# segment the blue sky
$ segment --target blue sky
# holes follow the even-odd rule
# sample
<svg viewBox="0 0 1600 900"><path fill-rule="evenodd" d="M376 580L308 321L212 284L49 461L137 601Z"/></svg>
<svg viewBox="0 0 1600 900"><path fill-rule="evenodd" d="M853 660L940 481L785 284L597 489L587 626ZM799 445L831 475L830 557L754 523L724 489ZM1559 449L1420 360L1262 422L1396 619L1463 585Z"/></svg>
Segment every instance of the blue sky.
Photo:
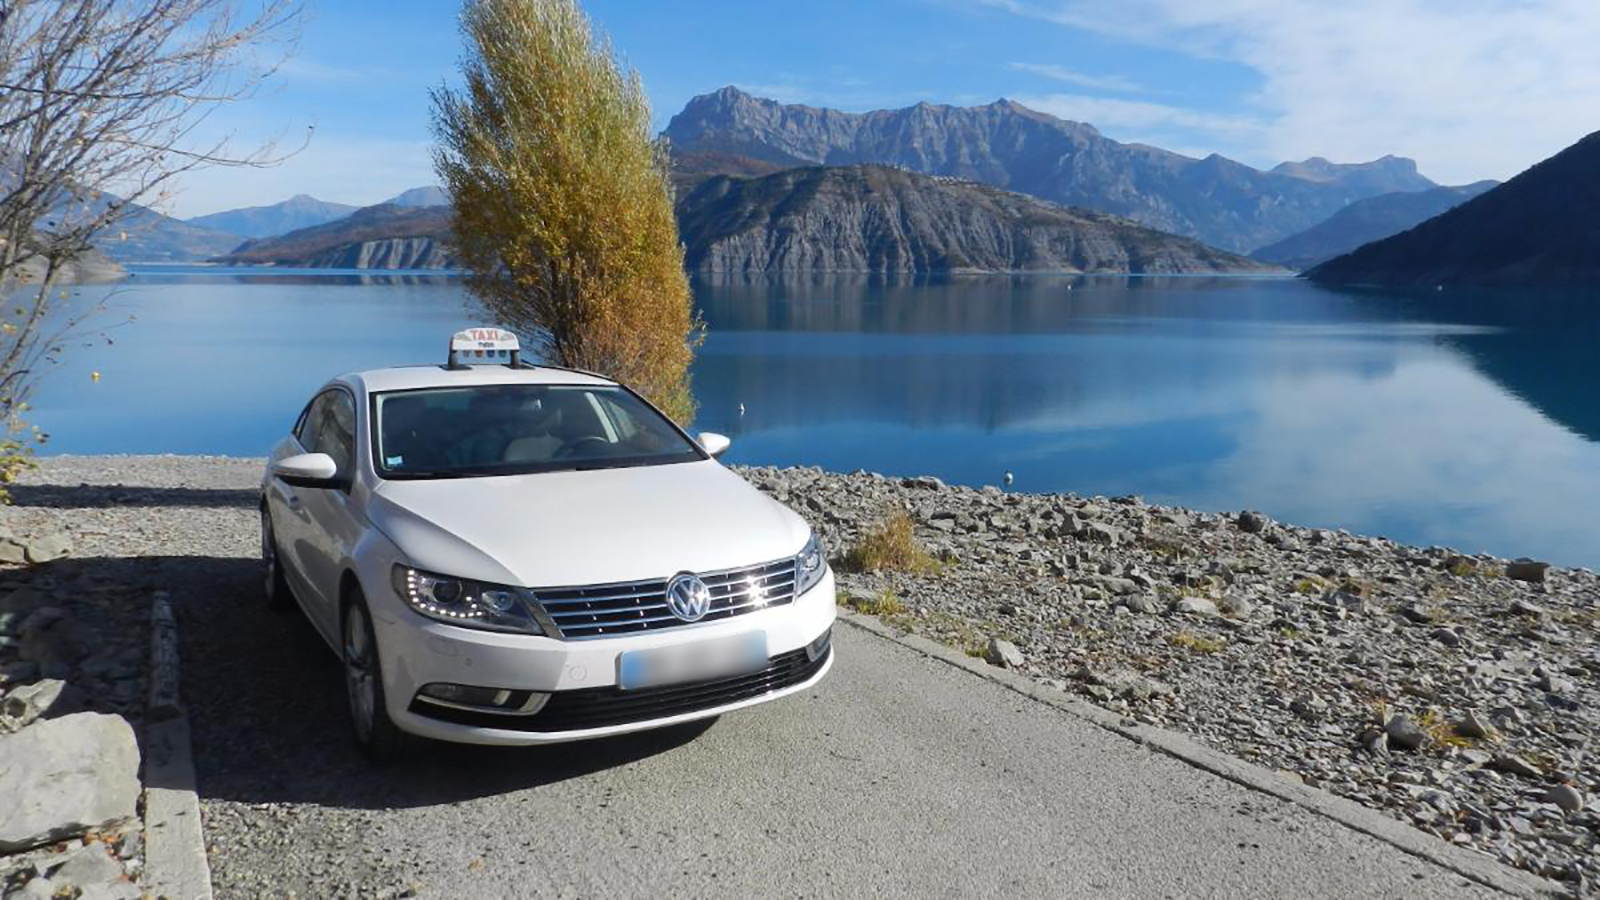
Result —
<svg viewBox="0 0 1600 900"><path fill-rule="evenodd" d="M730 83L773 99L859 111L927 102L972 105L1006 97L1063 117L1089 122L1118 140L1141 141L1195 155L1217 152L1260 167L1317 154L1348 162L1392 153L1415 157L1425 174L1447 183L1507 177L1600 127L1600 3L1590 0L1004 0L812 0L802 3L715 0L590 0L584 6L643 77L660 127L692 96ZM255 98L217 113L209 125L245 146L274 137L293 148L314 125L309 145L282 166L260 170L216 170L191 174L169 207L181 217L272 202L303 192L328 200L367 205L433 179L428 156L428 90L453 74L461 49L451 0L307 0L308 14L295 52Z"/></svg>

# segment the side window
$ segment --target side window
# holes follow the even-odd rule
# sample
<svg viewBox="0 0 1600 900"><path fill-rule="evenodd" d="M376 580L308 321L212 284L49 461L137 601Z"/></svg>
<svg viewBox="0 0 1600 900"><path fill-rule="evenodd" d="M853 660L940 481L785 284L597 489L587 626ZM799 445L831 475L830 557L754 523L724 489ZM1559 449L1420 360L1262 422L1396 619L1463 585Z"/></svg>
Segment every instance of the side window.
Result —
<svg viewBox="0 0 1600 900"><path fill-rule="evenodd" d="M355 412L350 396L342 390L327 392L328 401L325 408L325 415L318 433L318 452L326 453L335 460L340 477L350 475L354 462L355 438Z"/></svg>
<svg viewBox="0 0 1600 900"><path fill-rule="evenodd" d="M318 452L319 434L322 422L326 415L326 407L331 398L331 392L326 392L315 397L302 414L296 430L296 436L307 454Z"/></svg>
<svg viewBox="0 0 1600 900"><path fill-rule="evenodd" d="M314 399L304 416L297 436L307 453L324 453L334 458L340 476L348 475L354 463L355 433L355 415L353 402L347 392L335 389L323 392Z"/></svg>
<svg viewBox="0 0 1600 900"><path fill-rule="evenodd" d="M309 435L308 421L312 403L308 403L303 409L296 420L291 433L299 440L303 447L309 447L308 441Z"/></svg>

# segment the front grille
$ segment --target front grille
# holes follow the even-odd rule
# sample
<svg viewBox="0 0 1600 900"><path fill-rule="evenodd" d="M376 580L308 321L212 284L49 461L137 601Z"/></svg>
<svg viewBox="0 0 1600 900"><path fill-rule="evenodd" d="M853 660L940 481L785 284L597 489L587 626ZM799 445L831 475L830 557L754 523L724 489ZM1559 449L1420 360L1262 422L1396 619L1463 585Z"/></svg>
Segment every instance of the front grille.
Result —
<svg viewBox="0 0 1600 900"><path fill-rule="evenodd" d="M831 641L824 643L816 659L810 659L805 647L773 658L768 667L757 672L696 682L625 691L614 686L554 692L542 710L532 716L508 716L444 707L413 701L411 712L436 719L471 726L542 733L556 733L614 726L657 719L724 706L772 693L803 683L820 671L831 655Z"/></svg>
<svg viewBox="0 0 1600 900"><path fill-rule="evenodd" d="M533 592L565 638L595 638L688 625L669 611L665 595L667 579L656 580L593 586L539 589ZM709 612L699 622L713 621L790 603L794 599L795 559L791 558L756 566L699 575L713 596Z"/></svg>

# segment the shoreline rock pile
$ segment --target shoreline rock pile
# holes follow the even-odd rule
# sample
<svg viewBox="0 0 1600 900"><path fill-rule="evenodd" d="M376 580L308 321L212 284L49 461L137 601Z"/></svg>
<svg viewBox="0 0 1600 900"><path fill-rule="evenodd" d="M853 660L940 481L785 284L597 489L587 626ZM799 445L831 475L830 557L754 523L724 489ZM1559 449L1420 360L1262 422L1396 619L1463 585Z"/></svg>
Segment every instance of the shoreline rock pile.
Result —
<svg viewBox="0 0 1600 900"><path fill-rule="evenodd" d="M73 542L63 533L45 529L22 537L0 527L0 562L14 567L0 569L0 799L0 892L5 898L68 896L111 898L141 896L136 881L142 862L142 827L138 812L141 756L134 726L142 717L147 640L137 612L125 604L131 592L68 560Z"/></svg>
<svg viewBox="0 0 1600 900"><path fill-rule="evenodd" d="M830 474L817 469L741 469L754 485L812 520L836 564L893 509L909 513L919 546L943 562L931 572L839 572L841 602L1077 694L1133 719L1190 734L1217 748L1374 808L1452 842L1588 892L1600 884L1600 773L1594 741L1600 730L1600 576L1592 571L1398 544L1385 539L1282 524L1260 513L1214 514L1145 504L1139 497L1088 498L947 487L936 479Z"/></svg>

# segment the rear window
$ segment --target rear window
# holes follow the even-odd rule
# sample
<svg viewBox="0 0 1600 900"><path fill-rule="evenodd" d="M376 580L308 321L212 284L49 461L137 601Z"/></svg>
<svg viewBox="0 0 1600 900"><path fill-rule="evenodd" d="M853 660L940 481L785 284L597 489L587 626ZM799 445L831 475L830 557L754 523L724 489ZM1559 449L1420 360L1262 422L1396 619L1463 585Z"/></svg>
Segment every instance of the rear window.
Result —
<svg viewBox="0 0 1600 900"><path fill-rule="evenodd" d="M375 466L384 478L449 478L665 464L703 459L701 452L665 417L631 393L619 387L518 384L423 389L375 394L373 404Z"/></svg>

